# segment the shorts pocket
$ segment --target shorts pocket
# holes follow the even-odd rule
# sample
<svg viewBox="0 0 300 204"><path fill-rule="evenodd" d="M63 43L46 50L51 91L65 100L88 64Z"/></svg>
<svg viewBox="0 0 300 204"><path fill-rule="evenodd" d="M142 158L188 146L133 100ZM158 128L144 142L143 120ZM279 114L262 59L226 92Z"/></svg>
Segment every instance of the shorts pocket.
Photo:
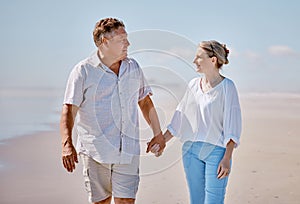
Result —
<svg viewBox="0 0 300 204"><path fill-rule="evenodd" d="M84 168L83 172L84 182L86 192L91 193L91 187L89 173L89 169Z"/></svg>

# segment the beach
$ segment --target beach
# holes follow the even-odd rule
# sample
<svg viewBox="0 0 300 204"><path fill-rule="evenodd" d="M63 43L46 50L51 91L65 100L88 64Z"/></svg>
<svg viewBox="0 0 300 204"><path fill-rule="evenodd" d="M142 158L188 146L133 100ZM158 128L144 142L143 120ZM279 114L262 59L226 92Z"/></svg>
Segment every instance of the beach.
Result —
<svg viewBox="0 0 300 204"><path fill-rule="evenodd" d="M243 127L240 146L233 152L233 163L228 185L225 204L243 204L247 203L264 204L295 204L300 202L300 162L299 158L300 152L300 96L289 94L244 94L240 98L243 120ZM77 165L75 172L67 173L63 168L60 157L60 138L58 124L54 124L53 130L40 132L15 138L0 140L0 204L35 203L42 203L46 204L55 203L66 203L79 204L88 203L86 193L84 189L81 164ZM189 204L189 197L180 155L181 151L181 143L174 139L168 144L164 154L159 159L149 154L145 155L146 139L144 138L141 145L142 154L141 159L141 179L136 201L137 204ZM166 121L170 118L171 112L165 116Z"/></svg>

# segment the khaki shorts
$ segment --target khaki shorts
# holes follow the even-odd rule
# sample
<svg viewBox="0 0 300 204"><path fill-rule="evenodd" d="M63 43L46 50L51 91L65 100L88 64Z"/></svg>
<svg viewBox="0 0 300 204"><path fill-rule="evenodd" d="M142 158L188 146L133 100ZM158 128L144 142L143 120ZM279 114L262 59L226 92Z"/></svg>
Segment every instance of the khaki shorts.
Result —
<svg viewBox="0 0 300 204"><path fill-rule="evenodd" d="M99 163L94 160L88 156L84 154L80 154L83 164L83 174L85 182L85 187L89 197L89 202L96 202L101 201L111 196L122 198L131 198L135 199L138 188L139 182L139 156L134 156L131 164L107 164Z"/></svg>

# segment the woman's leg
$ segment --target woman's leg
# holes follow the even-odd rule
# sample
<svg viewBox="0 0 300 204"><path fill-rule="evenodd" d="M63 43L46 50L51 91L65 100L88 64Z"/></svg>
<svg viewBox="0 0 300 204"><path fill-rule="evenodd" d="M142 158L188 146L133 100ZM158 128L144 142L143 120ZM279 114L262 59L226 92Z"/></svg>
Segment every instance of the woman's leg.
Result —
<svg viewBox="0 0 300 204"><path fill-rule="evenodd" d="M205 163L200 160L199 159L195 153L196 150L191 143L187 144L186 142L183 146L183 163L186 176L187 183L189 188L190 198L190 204L204 204L205 194Z"/></svg>
<svg viewBox="0 0 300 204"><path fill-rule="evenodd" d="M206 165L205 178L206 178L205 183L206 188L205 191L205 204L223 204L224 202L225 194L228 178L229 177L226 177L222 179L218 179L217 176L217 172L218 166L223 157L223 156L225 152L225 148L219 147L215 147L213 151L210 154L205 160Z"/></svg>

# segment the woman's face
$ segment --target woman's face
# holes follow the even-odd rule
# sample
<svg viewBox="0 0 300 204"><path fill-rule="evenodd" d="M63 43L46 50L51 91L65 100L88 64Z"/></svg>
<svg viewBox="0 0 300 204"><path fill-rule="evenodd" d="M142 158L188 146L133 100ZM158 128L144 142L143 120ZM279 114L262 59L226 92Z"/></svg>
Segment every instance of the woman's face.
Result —
<svg viewBox="0 0 300 204"><path fill-rule="evenodd" d="M195 58L193 62L196 66L196 71L200 73L204 73L209 69L210 69L213 64L212 62L212 58L210 58L206 52L200 47L198 47Z"/></svg>

